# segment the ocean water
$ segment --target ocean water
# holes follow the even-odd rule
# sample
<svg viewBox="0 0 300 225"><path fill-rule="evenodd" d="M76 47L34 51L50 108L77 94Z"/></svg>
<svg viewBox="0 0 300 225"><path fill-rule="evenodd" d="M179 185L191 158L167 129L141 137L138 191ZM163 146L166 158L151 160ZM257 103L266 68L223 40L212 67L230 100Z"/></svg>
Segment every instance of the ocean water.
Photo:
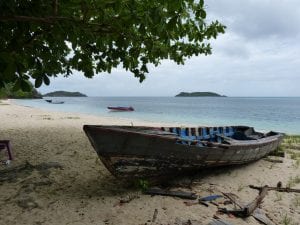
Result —
<svg viewBox="0 0 300 225"><path fill-rule="evenodd" d="M226 97L222 98L214 97L75 97L71 98L67 97L60 97L58 98L47 98L66 102L63 104L49 104L44 99L30 100L14 100L17 104L45 109L55 111L74 112L102 116L104 115L113 117L139 119L147 121L156 122L178 123L182 124L195 126L204 125L246 125L255 127L258 130L267 131L271 130L283 132L290 134L300 134L300 97ZM131 106L136 110L132 112L110 112L106 106Z"/></svg>

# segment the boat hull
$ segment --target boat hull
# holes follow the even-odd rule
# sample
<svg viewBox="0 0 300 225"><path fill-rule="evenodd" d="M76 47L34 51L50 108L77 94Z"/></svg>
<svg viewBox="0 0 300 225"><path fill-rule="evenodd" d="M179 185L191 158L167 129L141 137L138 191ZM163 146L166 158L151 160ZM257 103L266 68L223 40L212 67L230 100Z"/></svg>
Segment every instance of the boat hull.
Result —
<svg viewBox="0 0 300 225"><path fill-rule="evenodd" d="M109 110L117 112L124 112L129 111L133 111L135 110L131 107L107 107Z"/></svg>
<svg viewBox="0 0 300 225"><path fill-rule="evenodd" d="M200 170L204 168L240 164L246 163L260 159L276 149L282 140L283 135L278 133L269 137L262 138L258 140L248 140L236 142L233 144L222 144L218 143L200 147L196 145L184 144L178 142L178 135L166 134L160 134L159 128L151 128L158 133L141 132L140 130L152 130L145 127L140 127L136 129L132 130L128 127L99 126L91 125L84 125L84 130L102 162L111 173L117 177L129 179L136 178L155 178L162 177Z"/></svg>

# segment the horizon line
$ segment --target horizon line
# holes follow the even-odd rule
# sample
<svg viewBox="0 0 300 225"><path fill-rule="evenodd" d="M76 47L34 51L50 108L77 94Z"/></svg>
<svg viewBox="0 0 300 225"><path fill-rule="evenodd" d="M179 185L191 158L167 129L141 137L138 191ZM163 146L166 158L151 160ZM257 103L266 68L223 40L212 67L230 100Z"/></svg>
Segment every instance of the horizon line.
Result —
<svg viewBox="0 0 300 225"><path fill-rule="evenodd" d="M299 98L300 96L230 96L224 95L226 96L190 96L190 98L194 98L196 97L201 98L205 97L216 98L224 98L228 97L237 98ZM112 95L89 95L85 94L88 95L85 97L177 97L174 95L175 96L165 95L158 96L144 95L132 95L128 96ZM186 98L188 97L177 96L180 98ZM70 97L68 96L59 96L62 97ZM42 96L45 97L52 97L50 96Z"/></svg>

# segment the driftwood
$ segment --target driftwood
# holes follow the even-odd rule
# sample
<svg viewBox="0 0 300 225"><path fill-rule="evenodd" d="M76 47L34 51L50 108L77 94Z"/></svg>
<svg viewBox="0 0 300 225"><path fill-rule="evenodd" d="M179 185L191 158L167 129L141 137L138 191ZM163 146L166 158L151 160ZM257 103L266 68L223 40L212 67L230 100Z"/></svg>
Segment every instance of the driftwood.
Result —
<svg viewBox="0 0 300 225"><path fill-rule="evenodd" d="M203 205L207 207L209 207L209 206L206 202L202 201L199 201L199 204Z"/></svg>
<svg viewBox="0 0 300 225"><path fill-rule="evenodd" d="M155 222L157 218L158 212L157 208L156 210L155 208L152 220L152 222Z"/></svg>
<svg viewBox="0 0 300 225"><path fill-rule="evenodd" d="M252 215L255 219L266 225L277 225L267 217L265 211L259 208L256 208Z"/></svg>
<svg viewBox="0 0 300 225"><path fill-rule="evenodd" d="M218 198L222 197L224 196L218 195L212 195L208 196L199 198L199 204L201 204L207 207L209 207L209 204L205 202L209 202L217 206L218 206L218 204L213 202L214 200Z"/></svg>
<svg viewBox="0 0 300 225"><path fill-rule="evenodd" d="M144 194L152 195L156 195L169 196L177 197L185 199L190 199L194 200L198 198L198 197L195 193L179 191L173 191L165 190L158 188L150 188L145 191L144 190Z"/></svg>
<svg viewBox="0 0 300 225"><path fill-rule="evenodd" d="M213 202L211 201L210 203L218 207L219 207L219 204L215 202Z"/></svg>
<svg viewBox="0 0 300 225"><path fill-rule="evenodd" d="M250 203L245 206L244 206L240 203L239 203L231 196L228 198L231 200L237 205L241 208L240 209L234 210L228 210L225 208L220 208L219 211L222 212L226 213L230 213L237 216L242 217L247 217L251 215L258 206L259 206L263 199L266 195L268 191L268 186L264 186L260 191L259 195Z"/></svg>
<svg viewBox="0 0 300 225"><path fill-rule="evenodd" d="M259 195L255 198L255 200L246 206L244 210L245 210L246 213L245 216L250 216L258 206L259 206L263 199L267 194L268 190L268 186L264 186L260 191Z"/></svg>
<svg viewBox="0 0 300 225"><path fill-rule="evenodd" d="M231 193L221 193L225 196L235 205L235 207L237 206L241 209L235 210L229 210L221 208L221 209L218 210L225 213L231 213L237 215L242 215L243 217L244 209L246 208L245 204L239 201L237 196ZM254 208L256 209L252 212L252 216L257 220L266 225L275 225L275 223L274 223L268 218L263 210L259 208ZM258 189L261 190L262 188Z"/></svg>
<svg viewBox="0 0 300 225"><path fill-rule="evenodd" d="M287 188L279 187L272 187L264 186L267 187L268 191L271 190L273 190L281 192L293 192L300 193L300 189L294 189L286 187ZM260 187L252 185L249 185L250 188L258 190L261 190L265 187Z"/></svg>
<svg viewBox="0 0 300 225"><path fill-rule="evenodd" d="M238 201L237 198L238 198L235 194L229 193L221 193L230 200L234 205L239 207L240 208L244 208L244 204Z"/></svg>

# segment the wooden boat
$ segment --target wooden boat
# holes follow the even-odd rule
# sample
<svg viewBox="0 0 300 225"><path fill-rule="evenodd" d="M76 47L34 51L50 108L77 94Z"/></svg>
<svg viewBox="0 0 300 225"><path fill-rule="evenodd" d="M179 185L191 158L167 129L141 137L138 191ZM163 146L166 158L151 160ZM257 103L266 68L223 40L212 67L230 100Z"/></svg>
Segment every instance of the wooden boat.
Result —
<svg viewBox="0 0 300 225"><path fill-rule="evenodd" d="M134 178L156 178L169 176L184 172L196 171L208 167L212 167L247 163L253 161L260 159L276 149L281 142L284 134L275 132L262 133L256 132L252 127L242 126L212 127L180 128L178 127L165 127L161 128L153 127L112 126L84 125L83 129L102 162L111 173L117 177L129 179Z"/></svg>
<svg viewBox="0 0 300 225"><path fill-rule="evenodd" d="M134 108L130 106L128 107L119 107L121 106L114 107L110 106L106 108L110 109L112 111L134 111Z"/></svg>
<svg viewBox="0 0 300 225"><path fill-rule="evenodd" d="M50 103L55 104L63 104L65 102L63 101L53 101Z"/></svg>
<svg viewBox="0 0 300 225"><path fill-rule="evenodd" d="M65 101L60 101L56 100L52 101L54 100L44 100L47 102L53 104L63 104L64 102Z"/></svg>

